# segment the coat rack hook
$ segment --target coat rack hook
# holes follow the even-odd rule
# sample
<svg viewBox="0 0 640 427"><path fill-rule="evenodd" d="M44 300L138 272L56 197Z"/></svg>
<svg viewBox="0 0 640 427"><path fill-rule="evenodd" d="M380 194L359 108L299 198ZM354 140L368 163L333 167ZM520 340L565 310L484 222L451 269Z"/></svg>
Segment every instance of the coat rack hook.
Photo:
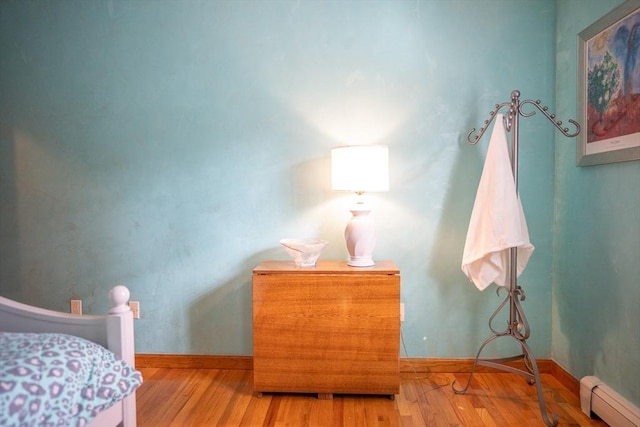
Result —
<svg viewBox="0 0 640 427"><path fill-rule="evenodd" d="M567 137L574 137L578 135L581 131L581 127L577 121L570 119L567 121L572 124L576 128L572 133L568 127L563 127L563 122L560 120L556 120L556 114L550 113L548 111L548 107L542 105L540 100L532 101L534 100L526 100L519 103L519 114L524 117L528 117L532 116L536 113L535 111L527 112L523 111L524 105L528 104L532 105L545 115L546 118L559 130Z"/></svg>
<svg viewBox="0 0 640 427"><path fill-rule="evenodd" d="M511 105L508 101L504 103L498 104L495 105L494 110L489 113L490 118L484 121L484 126L479 129L473 128L468 132L467 136L467 140L469 144L474 145L481 139L483 135L489 127L489 126L495 118L497 113L504 107ZM476 135L472 135L477 131L478 132Z"/></svg>

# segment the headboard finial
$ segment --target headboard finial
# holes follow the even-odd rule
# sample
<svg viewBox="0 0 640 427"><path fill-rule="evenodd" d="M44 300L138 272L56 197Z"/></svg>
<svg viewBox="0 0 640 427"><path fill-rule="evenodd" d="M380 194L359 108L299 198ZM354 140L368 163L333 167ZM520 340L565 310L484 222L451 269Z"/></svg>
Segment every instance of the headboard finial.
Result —
<svg viewBox="0 0 640 427"><path fill-rule="evenodd" d="M127 303L128 303L130 296L130 292L128 288L122 285L117 285L111 289L109 293L109 297L111 304L109 311L110 314L114 314L123 313L130 311L130 308Z"/></svg>

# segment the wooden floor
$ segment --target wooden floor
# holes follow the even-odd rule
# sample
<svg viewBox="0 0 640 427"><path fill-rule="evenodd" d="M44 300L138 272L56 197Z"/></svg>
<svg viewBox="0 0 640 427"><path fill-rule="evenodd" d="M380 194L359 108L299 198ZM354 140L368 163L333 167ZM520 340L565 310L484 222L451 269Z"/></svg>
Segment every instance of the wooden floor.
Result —
<svg viewBox="0 0 640 427"><path fill-rule="evenodd" d="M452 391L451 383L455 380L460 384L466 384L469 374L419 373L401 373L401 391L394 399L379 396L337 395L331 400L319 400L316 395L268 394L259 397L252 392L252 370L187 369L165 368L140 368L145 380L137 394L139 427L178 426L182 427L219 426L367 426L544 426L540 413L535 384L531 386L520 376L508 373L475 373L467 394L459 396ZM559 415L559 426L607 426L603 422L589 419L580 410L579 397L567 389L550 374L541 375L547 409Z"/></svg>

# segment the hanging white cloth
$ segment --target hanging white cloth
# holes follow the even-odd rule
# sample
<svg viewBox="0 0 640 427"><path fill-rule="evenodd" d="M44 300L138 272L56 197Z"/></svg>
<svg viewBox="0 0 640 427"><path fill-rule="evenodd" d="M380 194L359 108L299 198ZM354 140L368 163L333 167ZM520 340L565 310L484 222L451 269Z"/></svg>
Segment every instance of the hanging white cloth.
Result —
<svg viewBox="0 0 640 427"><path fill-rule="evenodd" d="M469 224L462 260L462 270L478 289L483 290L493 283L502 286L508 285L509 275L509 252L512 247L517 247L517 275L519 276L525 268L535 247L530 243L528 230L521 202L516 191L502 114L497 114L493 129Z"/></svg>

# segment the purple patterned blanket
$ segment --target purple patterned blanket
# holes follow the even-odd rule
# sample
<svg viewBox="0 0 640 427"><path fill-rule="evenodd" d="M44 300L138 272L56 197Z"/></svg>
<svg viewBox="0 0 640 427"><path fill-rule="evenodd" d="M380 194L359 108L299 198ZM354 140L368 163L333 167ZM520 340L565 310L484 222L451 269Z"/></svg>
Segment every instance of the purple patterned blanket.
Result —
<svg viewBox="0 0 640 427"><path fill-rule="evenodd" d="M101 411L106 409L133 392L142 382L142 374L127 363L116 359L114 354L99 345L77 337L63 334L6 333L0 331L0 426L84 426Z"/></svg>

